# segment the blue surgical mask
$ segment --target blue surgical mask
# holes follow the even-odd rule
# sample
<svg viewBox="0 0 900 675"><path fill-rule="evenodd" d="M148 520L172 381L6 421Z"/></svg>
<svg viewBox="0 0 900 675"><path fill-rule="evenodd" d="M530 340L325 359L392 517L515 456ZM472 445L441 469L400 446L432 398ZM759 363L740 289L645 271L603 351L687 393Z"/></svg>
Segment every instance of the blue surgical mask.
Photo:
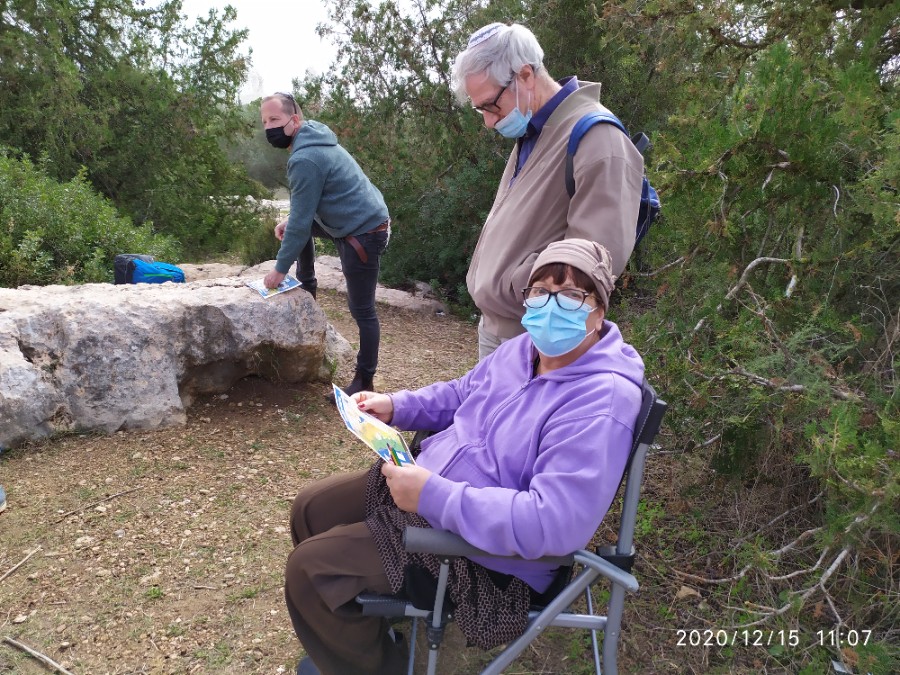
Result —
<svg viewBox="0 0 900 675"><path fill-rule="evenodd" d="M516 86L516 106L509 114L500 120L494 125L494 129L503 136L507 138L519 138L523 136L527 130L527 126L532 117L532 112L530 106L527 114L523 114L519 108L519 95L518 86ZM531 93L529 91L529 106Z"/></svg>
<svg viewBox="0 0 900 675"><path fill-rule="evenodd" d="M561 308L560 303L574 302L558 295L548 300L547 304L539 308L533 308L525 304L526 312L520 323L525 327L538 351L547 356L554 357L561 356L575 349L589 334L586 329L586 322L590 314L595 308L587 309L587 304L575 310Z"/></svg>

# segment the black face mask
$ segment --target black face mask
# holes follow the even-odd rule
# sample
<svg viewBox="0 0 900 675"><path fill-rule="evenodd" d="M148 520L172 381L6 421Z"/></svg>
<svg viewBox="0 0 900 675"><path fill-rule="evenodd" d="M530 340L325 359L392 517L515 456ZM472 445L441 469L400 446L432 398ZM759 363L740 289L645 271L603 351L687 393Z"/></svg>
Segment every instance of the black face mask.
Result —
<svg viewBox="0 0 900 675"><path fill-rule="evenodd" d="M292 137L287 135L284 130L285 126L266 129L266 140L273 146L280 149L285 149L289 147L292 141Z"/></svg>

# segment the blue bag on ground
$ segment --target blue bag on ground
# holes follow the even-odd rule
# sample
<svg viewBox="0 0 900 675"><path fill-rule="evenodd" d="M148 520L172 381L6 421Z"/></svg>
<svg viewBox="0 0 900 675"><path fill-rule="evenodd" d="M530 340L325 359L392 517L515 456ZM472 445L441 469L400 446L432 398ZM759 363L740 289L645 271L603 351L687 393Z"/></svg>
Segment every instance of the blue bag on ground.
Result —
<svg viewBox="0 0 900 675"><path fill-rule="evenodd" d="M152 263L156 260L152 256L140 254L117 254L114 260L114 284L129 284L134 283L133 279L134 269L134 260L137 259Z"/></svg>
<svg viewBox="0 0 900 675"><path fill-rule="evenodd" d="M132 279L132 283L161 283L170 282L183 283L185 280L184 272L178 267L171 264L160 262L149 262L139 259L133 259L134 268Z"/></svg>

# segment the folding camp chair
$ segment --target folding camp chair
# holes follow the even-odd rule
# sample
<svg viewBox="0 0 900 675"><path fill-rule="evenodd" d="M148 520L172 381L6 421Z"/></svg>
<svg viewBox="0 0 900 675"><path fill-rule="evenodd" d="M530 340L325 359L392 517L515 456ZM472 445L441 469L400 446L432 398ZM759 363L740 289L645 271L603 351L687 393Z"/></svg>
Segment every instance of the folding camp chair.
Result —
<svg viewBox="0 0 900 675"><path fill-rule="evenodd" d="M644 379L641 408L637 421L633 444L623 477L625 488L622 500L622 509L616 546L599 546L594 552L579 550L567 556L545 557L540 561L554 562L565 568L577 565L580 571L544 606L533 606L529 614L529 622L523 635L509 645L482 671L482 675L498 675L509 665L548 627L562 627L590 630L596 674L616 675L617 671L617 651L622 619L625 592L638 590L638 582L630 572L635 558L633 539L641 484L647 452L659 429L667 406ZM402 597L365 594L356 597L364 615L412 619L412 633L410 639L409 675L413 673L418 618L426 622L429 648L427 675L436 674L437 659L445 628L454 616L445 599L450 562L458 556L500 558L473 547L453 533L425 528L407 528L404 534L404 543L407 551L436 554L441 561L434 606L426 609L415 607L411 601ZM611 587L606 616L594 615L591 588L601 577L610 580ZM570 607L583 595L586 601L587 613L577 613ZM603 631L602 670L597 638L597 631Z"/></svg>

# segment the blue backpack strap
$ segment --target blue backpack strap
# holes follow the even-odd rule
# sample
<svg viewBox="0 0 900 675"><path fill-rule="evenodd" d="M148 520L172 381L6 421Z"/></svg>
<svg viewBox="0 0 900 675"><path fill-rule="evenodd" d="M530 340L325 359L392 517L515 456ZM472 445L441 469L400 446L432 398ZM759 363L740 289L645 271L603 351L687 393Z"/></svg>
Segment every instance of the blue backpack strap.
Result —
<svg viewBox="0 0 900 675"><path fill-rule="evenodd" d="M565 171L565 181L568 194L571 199L575 193L574 168L574 155L583 136L594 125L600 123L613 124L628 137L628 132L620 120L611 113L597 110L586 114L579 119L574 126L569 139L567 147Z"/></svg>

